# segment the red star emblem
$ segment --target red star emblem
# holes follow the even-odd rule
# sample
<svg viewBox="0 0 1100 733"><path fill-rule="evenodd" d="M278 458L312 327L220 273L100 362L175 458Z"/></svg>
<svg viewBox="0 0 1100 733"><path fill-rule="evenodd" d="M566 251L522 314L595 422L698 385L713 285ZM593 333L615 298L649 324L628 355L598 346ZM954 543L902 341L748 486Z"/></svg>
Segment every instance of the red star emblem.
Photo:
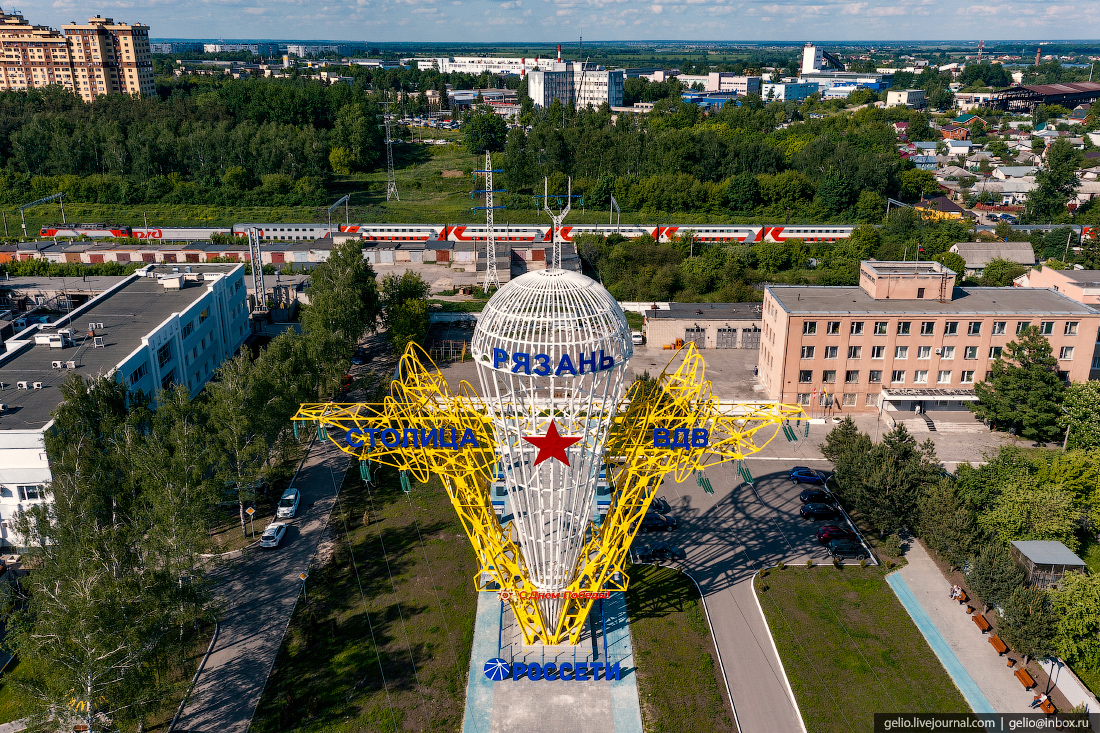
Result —
<svg viewBox="0 0 1100 733"><path fill-rule="evenodd" d="M581 437L565 437L558 434L556 423L552 420L544 436L529 437L523 436L524 440L538 447L539 451L533 465L537 465L546 460L554 458L569 466L569 461L564 449L581 440Z"/></svg>

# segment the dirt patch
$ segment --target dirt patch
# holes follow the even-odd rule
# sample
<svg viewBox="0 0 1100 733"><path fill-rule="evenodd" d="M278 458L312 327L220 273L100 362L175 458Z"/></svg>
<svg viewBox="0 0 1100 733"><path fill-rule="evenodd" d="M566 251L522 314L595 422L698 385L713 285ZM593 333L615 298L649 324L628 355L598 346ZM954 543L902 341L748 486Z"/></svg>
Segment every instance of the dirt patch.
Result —
<svg viewBox="0 0 1100 733"><path fill-rule="evenodd" d="M464 176L463 172L460 170L445 170L441 171L441 176L444 178L460 178Z"/></svg>

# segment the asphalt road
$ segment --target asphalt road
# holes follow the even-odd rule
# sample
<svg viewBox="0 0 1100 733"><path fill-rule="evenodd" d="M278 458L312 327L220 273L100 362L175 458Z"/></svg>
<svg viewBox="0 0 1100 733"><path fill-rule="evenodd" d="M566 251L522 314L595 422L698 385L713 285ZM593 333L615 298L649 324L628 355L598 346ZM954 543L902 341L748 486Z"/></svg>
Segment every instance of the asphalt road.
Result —
<svg viewBox="0 0 1100 733"><path fill-rule="evenodd" d="M230 561L215 571L220 630L216 644L175 728L176 733L245 733L248 729L303 585L298 575L307 569L321 542L328 517L335 502L336 484L341 481L350 458L327 440L314 444L293 485L303 493L300 508L279 548L271 550L250 549L240 558Z"/></svg>
<svg viewBox="0 0 1100 733"><path fill-rule="evenodd" d="M779 559L792 565L813 557L815 562L829 562L828 553L816 542L815 529L826 522L808 522L798 516L800 486L787 480L787 471L796 464L827 470L828 464L790 459L770 460L750 459L747 464L755 480L755 491L741 482L732 463L706 470L715 492L707 495L692 479L678 485L668 478L657 494L667 499L680 526L658 538L681 547L685 552L684 568L698 583L706 604L740 730L744 733L804 730L796 704L753 589L752 578L759 569L774 565ZM643 535L637 545L659 537Z"/></svg>

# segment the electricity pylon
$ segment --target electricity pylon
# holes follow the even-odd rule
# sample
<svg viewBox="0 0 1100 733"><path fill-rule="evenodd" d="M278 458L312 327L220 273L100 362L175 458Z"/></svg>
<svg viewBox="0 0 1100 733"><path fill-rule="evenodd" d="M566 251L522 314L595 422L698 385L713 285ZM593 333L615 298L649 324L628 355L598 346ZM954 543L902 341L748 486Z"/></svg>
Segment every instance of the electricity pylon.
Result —
<svg viewBox="0 0 1100 733"><path fill-rule="evenodd" d="M484 284L484 289L487 294L492 287L500 288L500 282L496 264L495 232L494 223L494 209L505 208L501 206L494 206L493 197L494 192L504 192L504 190L494 190L493 183L493 172L502 172L502 169L493 170L490 151L486 150L485 159L485 170L474 171L474 175L485 174L485 188L474 193L485 193L485 207L473 207L477 209L485 208L486 212L486 270Z"/></svg>

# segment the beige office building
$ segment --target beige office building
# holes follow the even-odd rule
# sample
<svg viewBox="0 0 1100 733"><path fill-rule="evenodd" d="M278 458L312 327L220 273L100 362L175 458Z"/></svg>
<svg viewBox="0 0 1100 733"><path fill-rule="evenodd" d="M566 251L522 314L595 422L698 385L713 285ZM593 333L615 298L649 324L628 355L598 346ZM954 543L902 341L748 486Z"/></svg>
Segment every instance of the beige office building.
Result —
<svg viewBox="0 0 1100 733"><path fill-rule="evenodd" d="M7 90L24 90L59 85L76 92L86 101L92 101L99 95L120 93L150 96L155 92L149 38L149 27L142 24L117 23L111 18L93 17L85 24L74 23L64 26L65 36L50 27L30 25L22 15L0 11L0 88Z"/></svg>
<svg viewBox="0 0 1100 733"><path fill-rule="evenodd" d="M1080 382L1089 379L1100 322L1100 312L1050 288L956 288L954 272L935 262L872 262L861 262L859 286L769 286L764 296L759 376L769 398L819 409L825 405L842 412L966 410L966 403L975 401L974 383L983 380L1002 348L1027 326L1037 326L1050 342L1061 374L1067 379Z"/></svg>

